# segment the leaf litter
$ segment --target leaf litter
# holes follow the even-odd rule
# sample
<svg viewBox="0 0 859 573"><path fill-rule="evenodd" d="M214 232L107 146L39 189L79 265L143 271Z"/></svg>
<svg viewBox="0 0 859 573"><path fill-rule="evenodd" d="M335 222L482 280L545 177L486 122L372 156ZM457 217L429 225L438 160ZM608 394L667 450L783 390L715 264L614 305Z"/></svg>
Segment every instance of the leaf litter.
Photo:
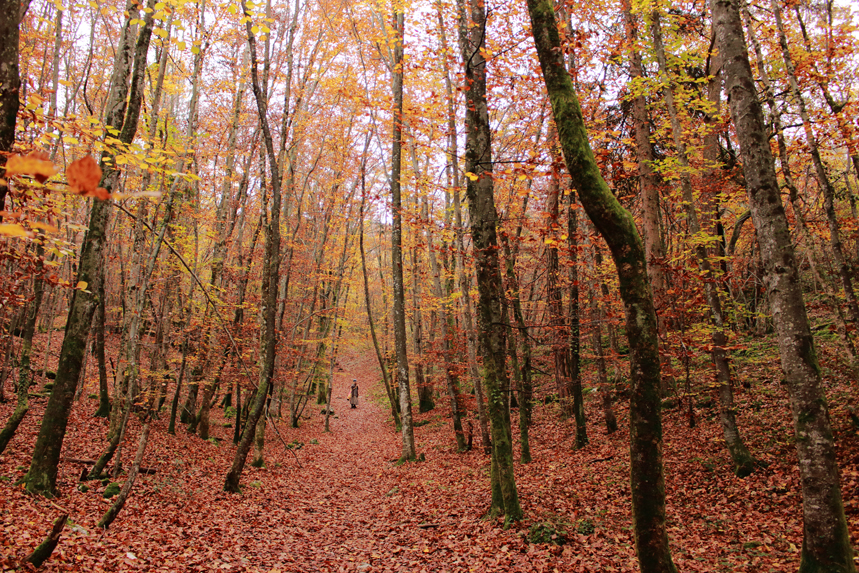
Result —
<svg viewBox="0 0 859 573"><path fill-rule="evenodd" d="M13 570L42 539L56 516L68 510L71 520L44 571L221 571L280 572L637 571L629 506L627 410L618 403L619 432L605 435L596 398L587 401L592 445L574 452L574 427L559 418L553 404L536 406L531 434L533 464L515 466L517 485L526 519L505 530L501 520L483 519L489 504L489 458L481 452L478 433L472 452L456 454L450 420L443 406L414 418L417 449L427 461L396 465L402 443L382 408L366 396L378 374L366 356L345 361L346 372L336 374L334 396L345 397L354 376L363 390L359 408L350 409L345 398L334 399L330 433L323 433L323 417L314 414L295 430L278 421L284 439L304 444L294 455L269 433L264 468L246 467L240 496L222 492L223 478L234 453L228 419L214 418L211 430L216 440L203 441L179 428L175 437L166 434L167 414L156 421L145 465L157 469L154 475L142 475L119 519L105 532L95 528L99 517L109 506L99 482L88 482L89 492L77 489L80 464L61 462L57 500L29 497L14 483L24 474L46 399L39 397L0 462L0 571ZM668 531L675 562L682 571L794 571L798 565L802 528L799 483L786 400L774 377L757 394L739 396L744 434L751 449L769 465L744 480L731 474L715 411L702 411L698 427L689 429L680 410L666 410L664 423ZM859 459L856 436L848 431L836 399L833 414L839 436L843 492L854 543L859 525ZM97 458L106 432L105 420L89 417L94 405L83 399L73 410L63 454L64 460ZM534 524L549 524L556 539L534 544L528 532ZM134 423L125 438L132 444L140 428ZM0 404L0 416L11 414L12 404Z"/></svg>

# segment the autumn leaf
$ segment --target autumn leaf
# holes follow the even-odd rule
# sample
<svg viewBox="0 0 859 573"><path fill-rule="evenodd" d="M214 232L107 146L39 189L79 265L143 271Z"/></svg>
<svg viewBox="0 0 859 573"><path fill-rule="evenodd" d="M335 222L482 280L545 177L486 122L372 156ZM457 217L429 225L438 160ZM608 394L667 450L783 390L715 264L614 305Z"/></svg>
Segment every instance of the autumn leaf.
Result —
<svg viewBox="0 0 859 573"><path fill-rule="evenodd" d="M7 176L22 175L32 175L38 182L43 183L49 178L58 172L46 153L41 151L30 152L27 156L13 155L8 158L6 165L6 172Z"/></svg>
<svg viewBox="0 0 859 573"><path fill-rule="evenodd" d="M15 237L31 237L32 233L28 231L23 227L19 224L13 223L8 223L4 224L0 224L0 236Z"/></svg>
<svg viewBox="0 0 859 573"><path fill-rule="evenodd" d="M66 176L69 187L71 191L83 196L91 196L103 200L110 199L110 194L106 189L98 187L102 175L102 171L98 164L91 156L88 155L75 161L69 165L66 171Z"/></svg>

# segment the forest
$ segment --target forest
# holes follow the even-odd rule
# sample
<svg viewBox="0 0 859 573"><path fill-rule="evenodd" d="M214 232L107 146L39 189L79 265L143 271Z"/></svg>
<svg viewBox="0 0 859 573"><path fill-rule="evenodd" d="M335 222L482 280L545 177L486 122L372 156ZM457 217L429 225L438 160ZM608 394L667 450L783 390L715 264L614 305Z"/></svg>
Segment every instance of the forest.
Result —
<svg viewBox="0 0 859 573"><path fill-rule="evenodd" d="M0 571L642 571L782 571L856 573L859 536L859 299L859 32L856 5L840 0L514 0L0 0L0 362Z"/></svg>

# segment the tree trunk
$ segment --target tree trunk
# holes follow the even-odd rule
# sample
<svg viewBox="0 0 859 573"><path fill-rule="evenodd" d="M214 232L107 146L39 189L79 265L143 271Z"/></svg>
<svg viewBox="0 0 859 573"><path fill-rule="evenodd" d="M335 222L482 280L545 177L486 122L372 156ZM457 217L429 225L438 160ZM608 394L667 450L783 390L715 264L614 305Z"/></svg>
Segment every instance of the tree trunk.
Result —
<svg viewBox="0 0 859 573"><path fill-rule="evenodd" d="M97 410L92 416L106 418L110 415L111 405L108 390L108 381L106 364L105 345L105 301L104 280L103 275L99 278L98 297L98 303L97 312L95 320L96 331L95 350L98 364L99 380L99 406Z"/></svg>
<svg viewBox="0 0 859 573"><path fill-rule="evenodd" d="M465 170L468 175L466 190L469 206L471 232L475 256L479 297L478 310L478 336L483 355L484 382L488 400L489 419L492 431L492 505L489 513L504 515L507 523L522 519L522 514L515 482L507 391L509 386L506 370L506 326L502 312L501 298L503 294L498 249L497 230L498 218L494 200L491 135L486 94L486 64L483 47L487 16L482 0L459 0L459 29L460 48L465 71L466 98L469 103L466 109L466 137Z"/></svg>
<svg viewBox="0 0 859 573"><path fill-rule="evenodd" d="M366 197L366 193L364 187L364 173L362 169L361 177L362 191L362 197L360 209L359 248L362 268L364 291L365 304L370 332L386 392L391 408L391 412L395 427L400 427L399 413L396 407L396 398L391 387L387 366L384 361L377 337L372 315L372 306L370 296L364 244L364 210Z"/></svg>
<svg viewBox="0 0 859 573"><path fill-rule="evenodd" d="M35 446L30 467L24 479L26 489L31 493L52 496L56 494L56 481L59 458L71 408L73 395L79 375L94 310L97 302L93 294L84 290L75 290L72 297L54 388L47 405ZM147 12L133 51L131 34L132 22L137 19L138 11L129 4L128 13L115 62L111 93L108 99L106 125L120 131L119 140L128 145L136 133L142 97L144 73L153 24L153 12ZM91 289L97 284L102 250L106 240L106 228L111 206L111 202L95 199L91 211L89 228L81 249L77 281L86 283ZM110 154L104 151L101 164L103 174L99 186L111 191L120 173L108 161ZM130 71L128 57L134 51L134 69ZM154 5L154 0L150 0L149 9ZM130 74L131 86L127 85Z"/></svg>
<svg viewBox="0 0 859 573"><path fill-rule="evenodd" d="M736 0L711 0L711 9L729 97L731 115L737 132L752 216L764 265L785 380L789 391L794 424L803 498L804 531L800 573L824 571L855 572L849 534L844 514L834 443L813 340L807 317L793 248L777 182L767 130L752 73Z"/></svg>
<svg viewBox="0 0 859 573"><path fill-rule="evenodd" d="M8 154L12 149L15 138L15 128L20 99L19 54L19 17L21 3L17 0L3 0L0 4L0 13L5 14L0 20L0 169L4 168ZM8 186L5 176L0 178L0 211L5 210L5 198L8 191Z"/></svg>
<svg viewBox="0 0 859 573"><path fill-rule="evenodd" d="M267 103L258 78L256 43L247 4L243 2L243 11L246 18L246 30L251 56L251 66L252 84L267 151L270 170L272 195L270 217L267 222L262 292L264 327L260 350L261 363L259 383L256 396L230 469L226 477L224 488L226 492L239 493L239 481L255 432L257 423L264 410L273 373L277 342L277 333L275 328L277 304L277 290L280 261L280 229L281 199L280 175L267 115Z"/></svg>
<svg viewBox="0 0 859 573"><path fill-rule="evenodd" d="M401 461L412 460L416 458L409 380L409 367L407 353L407 339L405 321L405 306L402 247L402 221L401 182L403 101L404 29L404 13L395 11L392 23L396 34L394 40L392 70L392 91L394 100L391 169L390 183L392 198L392 249L393 311L397 383L399 390L399 398L402 427L402 448Z"/></svg>
<svg viewBox="0 0 859 573"><path fill-rule="evenodd" d="M147 418L143 425L139 440L138 447L132 466L127 475L126 480L116 499L108 510L103 514L98 523L99 529L106 530L111 525L125 504L138 475L148 441L150 430L150 423Z"/></svg>
<svg viewBox="0 0 859 573"><path fill-rule="evenodd" d="M645 250L632 217L619 203L600 174L588 141L580 106L564 63L553 6L551 0L527 0L535 42L568 170L578 191L581 202L592 222L609 244L618 274L620 289L627 315L626 325L631 354L632 395L630 400L631 468L631 491L636 545L640 568L643 573L676 572L671 558L665 524L665 495L662 465L662 433L660 409L660 369L655 312L648 279Z"/></svg>
<svg viewBox="0 0 859 573"><path fill-rule="evenodd" d="M575 193L571 192L568 197L568 223L567 236L569 255L569 300L568 310L569 322L568 345L568 374L570 378L570 389L572 400L572 410L574 415L576 428L575 449L584 448L588 443L586 420L580 370L580 332L579 307L578 241L577 202Z"/></svg>
<svg viewBox="0 0 859 573"><path fill-rule="evenodd" d="M665 303L664 296L666 287L663 266L665 252L659 218L659 197L658 180L653 168L654 160L653 148L650 138L650 124L648 120L646 95L632 85L631 89L635 90L635 95L631 96L631 107L633 126L635 137L635 154L641 191L643 231L648 273L656 307L660 310ZM634 43L637 41L637 25L632 14L629 0L623 0L623 6L627 37L632 45L630 54L629 73L633 83L643 78L641 55Z"/></svg>

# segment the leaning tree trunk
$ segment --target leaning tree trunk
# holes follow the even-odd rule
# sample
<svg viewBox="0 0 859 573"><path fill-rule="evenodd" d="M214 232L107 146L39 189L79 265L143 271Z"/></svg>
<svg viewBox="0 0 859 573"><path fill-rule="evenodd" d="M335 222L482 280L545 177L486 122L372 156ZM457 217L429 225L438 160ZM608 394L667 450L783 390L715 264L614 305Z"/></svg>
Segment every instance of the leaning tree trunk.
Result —
<svg viewBox="0 0 859 573"><path fill-rule="evenodd" d="M800 573L823 572L855 572L849 532L844 513L834 441L813 340L808 321L794 251L777 181L767 128L753 78L737 0L710 0L714 26L722 59L732 118L736 129L752 216L764 265L783 371L790 396L803 497L804 529Z"/></svg>
<svg viewBox="0 0 859 573"><path fill-rule="evenodd" d="M507 406L509 398L506 392L509 386L506 370L506 327L502 311L501 297L503 296L497 235L498 217L494 200L491 136L486 91L486 62L483 49L484 33L487 17L482 0L460 0L459 34L461 55L465 70L466 98L470 104L466 107L466 136L465 169L469 175L466 187L479 293L478 312L478 337L483 352L484 384L488 400L488 414L492 432L492 457L491 466L492 504L490 513L504 515L507 523L521 519L522 514L515 482L510 423Z"/></svg>
<svg viewBox="0 0 859 573"><path fill-rule="evenodd" d="M77 289L73 293L53 391L47 405L35 446L29 470L23 480L27 491L48 496L55 496L58 465L72 403L73 394L79 377L93 314L97 301L92 292L99 278L102 251L106 241L106 231L111 205L109 201L95 199L91 211L89 228L82 246L79 262L77 282L89 285L89 290ZM129 5L128 14L116 56L111 90L107 105L106 126L119 130L119 140L126 145L132 141L137 130L149 44L153 26L153 12L147 12L134 49L130 34L139 13ZM119 173L115 168L109 152L104 151L101 162L102 176L99 186L110 192L118 180ZM134 68L131 72L129 55L134 53ZM150 0L148 8L153 9L154 0ZM127 84L131 75L131 86Z"/></svg>
<svg viewBox="0 0 859 573"><path fill-rule="evenodd" d="M553 4L550 0L527 0L534 38L567 167L584 208L597 229L609 244L618 274L620 290L627 316L626 327L630 347L632 390L630 402L630 427L631 489L634 529L639 565L643 573L674 572L665 524L665 490L662 466L662 432L660 408L660 368L655 310L648 280L645 251L631 214L623 208L611 192L601 175L590 147L580 106L568 73L565 69Z"/></svg>
<svg viewBox="0 0 859 573"><path fill-rule="evenodd" d="M268 397L268 389L273 373L277 342L276 322L278 277L280 264L280 224L281 200L280 175L267 115L267 102L261 87L257 69L258 63L255 37L247 4L243 2L243 11L246 18L246 30L251 57L252 85L267 152L271 179L272 200L269 219L267 223L262 288L264 327L260 351L262 362L260 368L259 385L230 469L226 477L224 488L227 492L238 493L240 479L250 447L255 435L256 425L262 414Z"/></svg>

